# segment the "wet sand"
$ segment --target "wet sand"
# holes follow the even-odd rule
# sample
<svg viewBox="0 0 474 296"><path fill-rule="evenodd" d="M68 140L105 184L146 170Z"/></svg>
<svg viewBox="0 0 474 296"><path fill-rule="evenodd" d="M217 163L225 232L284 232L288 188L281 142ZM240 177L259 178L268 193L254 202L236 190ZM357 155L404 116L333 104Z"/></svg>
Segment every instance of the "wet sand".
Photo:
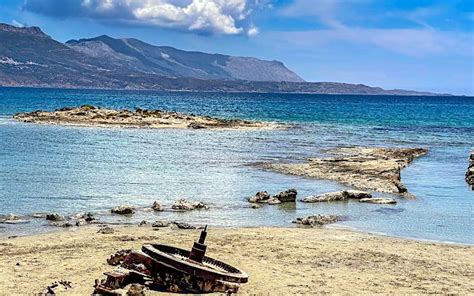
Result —
<svg viewBox="0 0 474 296"><path fill-rule="evenodd" d="M207 242L209 256L225 261L242 269L249 274L249 283L242 286L240 294L275 295L335 293L339 294L408 293L474 294L474 246L452 245L393 238L345 230L322 228L242 228L238 229L216 228L209 230ZM0 295L29 295L40 292L54 281L63 280L72 281L72 288L65 291L58 290L59 295L91 295L95 278L104 278L102 273L114 269L108 265L105 260L117 250L130 248L139 249L142 244L149 242L157 242L190 249L200 230L177 230L166 228L155 230L150 227L126 226L115 226L114 234L99 234L97 224L74 229L24 237L0 239ZM149 295L159 294L150 291Z"/></svg>

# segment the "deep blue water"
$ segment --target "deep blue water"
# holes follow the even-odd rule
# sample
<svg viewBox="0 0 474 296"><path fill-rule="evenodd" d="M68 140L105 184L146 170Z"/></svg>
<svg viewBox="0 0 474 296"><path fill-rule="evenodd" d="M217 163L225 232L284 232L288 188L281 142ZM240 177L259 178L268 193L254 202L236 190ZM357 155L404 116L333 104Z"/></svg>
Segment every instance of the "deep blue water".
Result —
<svg viewBox="0 0 474 296"><path fill-rule="evenodd" d="M0 214L30 214L34 212L56 212L71 214L86 211L94 212L104 220L135 223L140 220L169 219L220 226L289 226L294 218L316 213L347 215L350 219L340 224L363 230L413 238L469 243L474 243L474 194L464 181L468 154L474 147L474 97L422 97L268 94L179 93L159 92L33 89L0 89ZM402 172L402 179L417 200L404 200L399 198L396 206L383 206L350 202L344 203L267 206L257 210L249 209L245 198L264 189L274 194L290 187L297 187L300 197L345 188L335 182L309 179L263 171L253 167L252 163L264 161L299 161L305 157L320 155L321 149L347 145L427 147L431 151ZM37 125L14 122L10 117L16 112L53 109L76 105L93 104L101 107L164 109L229 118L233 117L295 123L297 128L285 130L242 131L172 130L78 127ZM181 197L211 203L211 210L188 213L158 213L140 212L131 219L107 215L111 207L124 203L145 207L158 200L167 205ZM0 225L0 233L41 231L44 220L36 220L24 225Z"/></svg>

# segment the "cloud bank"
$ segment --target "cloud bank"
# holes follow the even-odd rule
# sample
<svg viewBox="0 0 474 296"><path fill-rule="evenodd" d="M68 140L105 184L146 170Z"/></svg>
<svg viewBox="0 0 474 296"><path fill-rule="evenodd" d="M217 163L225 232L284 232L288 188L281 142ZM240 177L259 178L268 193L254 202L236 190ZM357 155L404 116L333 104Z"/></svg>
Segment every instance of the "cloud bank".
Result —
<svg viewBox="0 0 474 296"><path fill-rule="evenodd" d="M67 0L25 0L24 9L33 12L59 18L89 18L110 23L118 22L142 25L148 25L206 34L246 34L253 37L259 31L247 20L255 3L249 0Z"/></svg>

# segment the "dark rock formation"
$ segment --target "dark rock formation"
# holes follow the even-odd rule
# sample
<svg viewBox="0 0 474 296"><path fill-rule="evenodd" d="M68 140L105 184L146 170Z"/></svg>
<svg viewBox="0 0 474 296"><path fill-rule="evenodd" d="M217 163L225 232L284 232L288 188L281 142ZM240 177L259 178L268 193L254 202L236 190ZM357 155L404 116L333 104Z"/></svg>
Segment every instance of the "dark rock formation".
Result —
<svg viewBox="0 0 474 296"><path fill-rule="evenodd" d="M155 211L163 211L164 209L162 205L157 201L154 201L154 202L151 208Z"/></svg>
<svg viewBox="0 0 474 296"><path fill-rule="evenodd" d="M467 183L472 187L470 188L474 190L474 151L472 152L471 153L468 162L468 168L465 175L465 179Z"/></svg>
<svg viewBox="0 0 474 296"><path fill-rule="evenodd" d="M281 202L296 202L297 190L292 188L285 191L281 192L274 196L272 196Z"/></svg>
<svg viewBox="0 0 474 296"><path fill-rule="evenodd" d="M131 206L127 205L120 205L122 206L113 207L115 208L111 209L111 212L115 214L126 215L131 215L135 213L135 208Z"/></svg>
<svg viewBox="0 0 474 296"><path fill-rule="evenodd" d="M46 216L46 220L53 221L61 221L65 220L64 216L61 215L56 213L51 213L53 214L47 214Z"/></svg>

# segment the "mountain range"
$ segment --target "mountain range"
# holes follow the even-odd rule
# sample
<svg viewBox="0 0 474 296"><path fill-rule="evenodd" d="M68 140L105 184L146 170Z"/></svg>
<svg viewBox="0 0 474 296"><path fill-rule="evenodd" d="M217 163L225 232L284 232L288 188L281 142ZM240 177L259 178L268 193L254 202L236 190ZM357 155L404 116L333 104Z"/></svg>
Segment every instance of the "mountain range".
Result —
<svg viewBox="0 0 474 296"><path fill-rule="evenodd" d="M327 82L307 82L279 61L268 61L250 57L241 57L182 50L167 46L155 46L133 38L117 39L104 35L89 39L71 40L65 43L58 42L46 34L39 27L17 27L0 23L0 86L23 87L88 88L115 89L133 89L246 92L287 92L310 93L413 95L434 95L429 93L401 90L390 90L358 84Z"/></svg>

